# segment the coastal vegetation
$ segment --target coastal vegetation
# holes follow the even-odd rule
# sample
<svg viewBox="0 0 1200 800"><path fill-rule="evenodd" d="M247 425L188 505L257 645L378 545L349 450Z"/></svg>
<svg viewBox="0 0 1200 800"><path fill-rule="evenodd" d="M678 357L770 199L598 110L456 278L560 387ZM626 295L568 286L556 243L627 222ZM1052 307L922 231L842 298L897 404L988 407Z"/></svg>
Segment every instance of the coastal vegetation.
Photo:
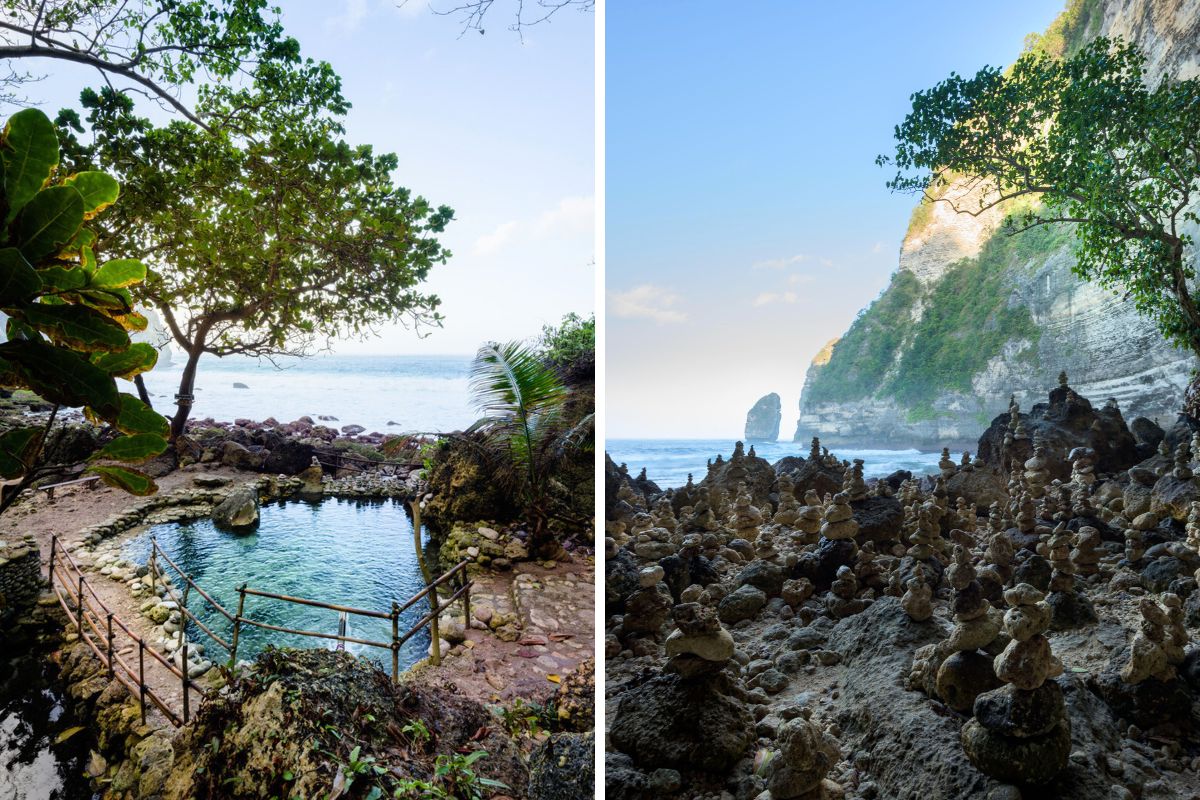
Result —
<svg viewBox="0 0 1200 800"><path fill-rule="evenodd" d="M980 199L964 202L943 196L958 212L976 215L1021 198L1038 201L1008 219L1007 232L1013 236L1044 225L1069 224L1077 234L1075 274L1125 296L1173 343L1200 355L1200 310L1189 286L1195 277L1189 252L1193 242L1185 227L1200 221L1193 208L1200 188L1200 158L1194 146L1200 131L1200 80L1165 80L1149 86L1144 55L1138 46L1100 36L1064 59L1036 49L1023 54L1009 70L986 67L970 78L955 75L913 96L913 109L896 130L896 154L879 161L896 165L898 172L888 185L895 190L923 193L955 177L973 187Z"/></svg>
<svg viewBox="0 0 1200 800"><path fill-rule="evenodd" d="M98 260L96 232L84 222L93 221L119 198L119 185L113 177L100 171L69 172L59 169L59 146L52 123L40 110L30 109L14 114L5 125L0 143L3 223L0 239L0 307L9 318L5 341L0 344L0 384L9 389L30 389L53 406L44 425L17 424L0 435L0 477L18 482L4 488L0 511L9 507L25 488L44 475L43 454L59 409L82 408L91 418L108 424L124 435L111 440L93 455L90 471L109 484L139 495L154 493L154 480L130 465L162 453L167 447L165 420L132 395L119 391L116 378L129 379L153 367L158 354L150 345L132 342L128 332L144 329L148 321L135 310L131 290L146 278L146 267L135 259Z"/></svg>

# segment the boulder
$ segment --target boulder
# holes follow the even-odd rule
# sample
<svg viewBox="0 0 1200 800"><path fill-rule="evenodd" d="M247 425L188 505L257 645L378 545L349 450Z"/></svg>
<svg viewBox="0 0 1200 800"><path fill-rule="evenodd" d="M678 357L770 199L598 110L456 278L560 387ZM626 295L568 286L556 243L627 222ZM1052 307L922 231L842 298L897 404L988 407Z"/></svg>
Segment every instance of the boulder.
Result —
<svg viewBox="0 0 1200 800"><path fill-rule="evenodd" d="M315 449L312 444L295 438L287 437L280 437L280 441L272 446L263 464L263 470L271 474L295 475L304 471L310 466L315 453Z"/></svg>
<svg viewBox="0 0 1200 800"><path fill-rule="evenodd" d="M768 599L766 593L749 584L741 586L721 600L718 606L718 615L721 621L727 624L734 624L743 620L754 618L767 603Z"/></svg>
<svg viewBox="0 0 1200 800"><path fill-rule="evenodd" d="M742 758L753 741L753 719L745 705L731 696L730 680L723 672L701 679L687 679L677 674L670 673L657 676L623 694L617 702L609 734L610 741L616 749L631 756L638 766L648 770L661 767L705 771L723 774Z"/></svg>
<svg viewBox="0 0 1200 800"><path fill-rule="evenodd" d="M859 527L855 539L861 542L873 541L879 543L899 540L902 532L903 508L899 500L894 498L873 496L850 504L853 510L854 518Z"/></svg>
<svg viewBox="0 0 1200 800"><path fill-rule="evenodd" d="M257 525L259 521L259 505L257 493L249 487L241 487L232 492L212 510L212 519L216 525L223 528L239 531L250 529Z"/></svg>
<svg viewBox="0 0 1200 800"><path fill-rule="evenodd" d="M530 775L528 793L529 800L589 800L595 796L594 732L581 733L560 733L552 735L539 746L530 759Z"/></svg>
<svg viewBox="0 0 1200 800"><path fill-rule="evenodd" d="M235 441L225 441L220 450L220 459L222 464L239 469L256 471L263 467L266 459L266 452L260 448L257 452Z"/></svg>
<svg viewBox="0 0 1200 800"><path fill-rule="evenodd" d="M780 424L782 417L780 396L776 393L771 393L760 398L750 410L747 415L745 427L745 440L750 441L763 441L774 442L778 439Z"/></svg>

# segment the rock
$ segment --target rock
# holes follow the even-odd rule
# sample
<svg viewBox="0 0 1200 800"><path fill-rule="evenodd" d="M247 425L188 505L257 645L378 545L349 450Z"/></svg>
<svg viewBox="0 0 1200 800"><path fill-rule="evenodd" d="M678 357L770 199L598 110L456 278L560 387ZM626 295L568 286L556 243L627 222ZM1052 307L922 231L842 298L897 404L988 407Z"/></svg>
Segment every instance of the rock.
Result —
<svg viewBox="0 0 1200 800"><path fill-rule="evenodd" d="M366 429L360 425L349 424L342 427L341 430L342 434L349 436L356 436L363 433Z"/></svg>
<svg viewBox="0 0 1200 800"><path fill-rule="evenodd" d="M560 733L550 736L533 754L530 760L530 775L528 793L529 800L589 800L595 796L594 732L580 733Z"/></svg>
<svg viewBox="0 0 1200 800"><path fill-rule="evenodd" d="M777 738L780 750L768 783L771 800L788 800L795 798L807 797L820 786L823 779L840 758L840 752L836 741L817 725L803 717L796 717L784 723Z"/></svg>
<svg viewBox="0 0 1200 800"><path fill-rule="evenodd" d="M316 454L316 449L311 443L292 437L283 437L271 445L270 450L263 464L263 471L272 474L297 475L306 471L312 464L313 458Z"/></svg>
<svg viewBox="0 0 1200 800"><path fill-rule="evenodd" d="M1066 763L1071 750L1071 737L1069 725L1063 720L1058 721L1050 732L1039 736L1024 738L1009 737L987 730L978 719L970 719L962 729L962 745L969 758L985 773L997 779L1011 783L1037 785L1047 783L1058 774Z"/></svg>
<svg viewBox="0 0 1200 800"><path fill-rule="evenodd" d="M225 441L221 448L220 460L224 465L239 469L256 471L262 467L266 459L264 452L254 452L239 443L232 441Z"/></svg>
<svg viewBox="0 0 1200 800"><path fill-rule="evenodd" d="M697 680L686 679L677 674L662 674L625 692L617 702L609 734L611 743L617 750L630 755L637 764L647 768L668 768L705 771L722 774L742 758L753 740L753 719L745 705L729 696L728 678L720 674Z"/></svg>
<svg viewBox="0 0 1200 800"><path fill-rule="evenodd" d="M774 392L760 398L750 410L747 415L745 427L745 440L750 441L762 441L775 442L778 438L780 424L782 417L780 396Z"/></svg>
<svg viewBox="0 0 1200 800"><path fill-rule="evenodd" d="M900 537L903 520L903 507L896 498L872 496L862 500L853 501L850 505L853 509L854 519L858 524L858 531L856 539L862 542L872 541L877 542L897 541Z"/></svg>
<svg viewBox="0 0 1200 800"><path fill-rule="evenodd" d="M649 782L647 776L634 767L632 758L625 753L613 752L605 752L605 787L604 796L609 800L643 800L648 797Z"/></svg>
<svg viewBox="0 0 1200 800"><path fill-rule="evenodd" d="M689 635L680 630L673 631L668 637L665 644L665 652L668 658L685 653L695 655L708 661L717 662L724 662L733 657L735 646L733 638L727 630L721 628L718 632L707 634L697 634Z"/></svg>
<svg viewBox="0 0 1200 800"><path fill-rule="evenodd" d="M247 384L240 382L233 382L232 388L239 389L249 389L249 386Z"/></svg>
<svg viewBox="0 0 1200 800"><path fill-rule="evenodd" d="M212 510L212 518L215 524L221 527L238 531L250 529L257 525L259 518L259 506L257 493L249 488L243 487L233 491Z"/></svg>
<svg viewBox="0 0 1200 800"><path fill-rule="evenodd" d="M782 592L786 576L782 567L766 561L754 561L739 573L736 580L737 585L742 586L748 585L761 590L769 597L778 597Z"/></svg>
<svg viewBox="0 0 1200 800"><path fill-rule="evenodd" d="M973 706L974 716L988 729L1007 736L1027 738L1048 733L1065 714L1065 702L1061 686L1056 681L1047 681L1033 691L1020 691L1009 684L978 696Z"/></svg>
<svg viewBox="0 0 1200 800"><path fill-rule="evenodd" d="M754 618L767 603L767 594L751 585L743 585L722 599L718 606L718 615L721 621L731 625L744 620Z"/></svg>
<svg viewBox="0 0 1200 800"><path fill-rule="evenodd" d="M991 657L972 651L959 651L944 660L938 669L936 677L936 687L938 695L949 707L961 713L969 713L980 695L997 689L1001 684L994 671Z"/></svg>

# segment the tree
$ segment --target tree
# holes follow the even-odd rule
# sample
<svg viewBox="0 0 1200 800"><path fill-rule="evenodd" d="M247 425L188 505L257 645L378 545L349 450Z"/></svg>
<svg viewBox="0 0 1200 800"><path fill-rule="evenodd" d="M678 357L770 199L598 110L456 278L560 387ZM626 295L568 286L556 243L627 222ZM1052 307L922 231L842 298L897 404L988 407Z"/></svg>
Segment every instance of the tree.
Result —
<svg viewBox="0 0 1200 800"><path fill-rule="evenodd" d="M96 69L108 87L142 95L204 127L238 126L273 106L309 105L315 99L343 112L347 106L340 96L340 82L327 63L302 59L297 41L284 35L277 8L268 6L267 0L123 0L5 0L0 18L0 59L10 62L10 74L0 81L7 100L18 100L17 91L36 76L11 69L12 63L30 61L69 62ZM181 97L181 89L196 83L202 78L196 107ZM205 115L199 106L224 109L224 115Z"/></svg>
<svg viewBox="0 0 1200 800"><path fill-rule="evenodd" d="M265 127L257 138L240 138L221 131L208 133L182 120L161 128L130 116L127 101L113 92L92 97L89 121L98 135L94 147L79 147L79 158L115 171L133 188L100 236L110 251L145 260L152 270L137 295L158 310L174 340L187 354L171 428L173 438L183 432L190 413L197 366L202 355L305 355L319 339L368 334L379 322L402 318L417 326L440 324L439 298L419 290L432 267L450 256L436 240L454 213L393 185L394 154L376 155L369 146L354 147L335 137L336 123L310 119Z"/></svg>
<svg viewBox="0 0 1200 800"><path fill-rule="evenodd" d="M137 462L156 456L166 449L167 422L132 395L118 391L116 378L130 379L154 366L158 353L149 345L131 342L127 331L145 329L147 320L134 310L131 290L145 278L146 266L132 258L98 262L96 234L83 224L116 202L120 187L114 178L97 170L66 174L59 170L59 147L52 122L39 110L26 110L13 115L0 136L0 172L3 176L0 209L0 307L9 317L6 342L0 343L0 387L29 389L54 405L44 426L17 426L0 435L0 478L17 481L0 498L0 512L45 472L41 451L61 407L82 407L90 418L107 423L123 434L98 451L89 470L105 482L136 494L151 494L157 487L146 474L117 462Z"/></svg>
<svg viewBox="0 0 1200 800"><path fill-rule="evenodd" d="M554 548L549 523L558 520L577 525L586 523L569 512L568 498L563 497L554 475L570 456L591 448L594 416L591 412L573 424L567 424L563 413L569 393L550 366L544 363L538 352L516 341L505 344L487 344L480 348L471 366L470 385L473 401L484 416L463 434L468 437L478 433L489 455L493 479L509 489L519 500L531 524L530 553L544 555Z"/></svg>
<svg viewBox="0 0 1200 800"><path fill-rule="evenodd" d="M531 3L524 0L515 0L508 17L508 30L521 34L525 28L545 22L563 9L572 8L582 12L593 12L596 0L537 0ZM445 6L431 6L434 14L457 17L463 25L462 34L472 30L482 35L486 33L485 20L496 4L496 0L453 0ZM402 0L401 6L414 0Z"/></svg>
<svg viewBox="0 0 1200 800"><path fill-rule="evenodd" d="M1200 187L1200 80L1162 81L1152 88L1146 84L1145 58L1135 46L1099 37L1066 59L1028 51L1007 72L987 66L970 79L955 75L927 90L912 95L913 109L896 129L897 148L894 157L879 156L879 164L894 163L899 169L889 188L924 193L926 201L947 202L959 212L977 215L1003 204L1012 211L1005 226L1010 234L1057 222L1073 225L1078 232L1076 274L1127 295L1139 312L1149 317L1168 340L1200 355L1200 314L1191 286L1195 278L1193 240L1183 226L1198 221L1195 209Z"/></svg>

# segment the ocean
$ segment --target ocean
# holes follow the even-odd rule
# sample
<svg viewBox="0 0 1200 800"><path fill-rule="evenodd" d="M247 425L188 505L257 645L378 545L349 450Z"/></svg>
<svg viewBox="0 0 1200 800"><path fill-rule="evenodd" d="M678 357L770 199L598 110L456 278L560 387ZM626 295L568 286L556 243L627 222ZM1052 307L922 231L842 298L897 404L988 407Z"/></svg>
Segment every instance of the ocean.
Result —
<svg viewBox="0 0 1200 800"><path fill-rule="evenodd" d="M632 476L645 467L649 478L663 488L684 486L691 472L697 482L705 476L707 462L719 453L727 460L734 449L734 440L708 439L696 440L640 439L609 439L606 443L607 452L617 464L626 463ZM864 477L882 477L898 470L909 470L918 475L936 473L940 452L924 452L917 450L872 450L838 449L832 453L843 460L864 459ZM809 442L753 442L757 455L773 463L786 456L808 456Z"/></svg>
<svg viewBox="0 0 1200 800"><path fill-rule="evenodd" d="M414 356L321 355L305 358L277 359L280 369L268 362L242 357L202 358L198 369L192 419L213 418L221 422L244 418L260 421L270 416L283 423L305 416L332 416L338 419L321 423L337 428L348 425L361 425L370 433L448 432L465 428L477 418L469 403L468 378L471 355ZM160 365L144 376L156 410L171 416L183 366L178 356L168 365Z"/></svg>

